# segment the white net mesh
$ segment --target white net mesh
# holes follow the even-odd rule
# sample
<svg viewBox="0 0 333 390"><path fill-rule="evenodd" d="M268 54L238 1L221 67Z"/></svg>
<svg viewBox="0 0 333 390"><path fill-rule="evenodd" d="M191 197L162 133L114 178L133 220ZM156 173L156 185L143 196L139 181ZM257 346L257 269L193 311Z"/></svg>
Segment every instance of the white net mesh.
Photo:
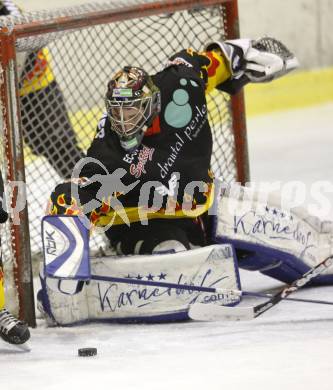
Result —
<svg viewBox="0 0 333 390"><path fill-rule="evenodd" d="M55 185L70 175L72 167L83 154L92 140L97 123L104 109L103 97L106 91L106 83L115 70L127 64L143 67L150 73L160 70L166 62L169 56L184 48L190 47L200 51L208 41L225 38L225 29L222 5L209 8L201 8L104 24L81 29L32 36L18 39L16 44L18 51L25 51L20 78L21 113L23 136L25 144L25 163L28 198L30 232L32 252L37 253L41 251L40 222L50 193ZM235 149L229 97L218 91L214 91L208 98L209 119L213 130L214 144L212 167L216 175L222 176L228 183L236 178ZM29 23L36 20L50 20L65 16L73 16L104 11L108 12L133 4L146 4L151 1L130 1L126 0L101 3L35 13L24 13L19 16L0 17L0 26L12 29L14 25ZM4 260L6 268L10 269L12 263L9 248L4 249ZM96 249L101 241L95 240L91 246ZM10 242L8 236L3 240Z"/></svg>

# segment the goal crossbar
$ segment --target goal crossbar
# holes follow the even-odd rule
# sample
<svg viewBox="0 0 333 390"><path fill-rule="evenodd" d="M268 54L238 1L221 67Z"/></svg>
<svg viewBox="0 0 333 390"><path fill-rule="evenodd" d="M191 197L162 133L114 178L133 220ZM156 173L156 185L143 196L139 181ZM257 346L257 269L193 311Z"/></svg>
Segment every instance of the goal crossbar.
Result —
<svg viewBox="0 0 333 390"><path fill-rule="evenodd" d="M173 12L204 7L214 6L233 2L233 0L163 0L126 6L126 1L124 7L119 7L122 2L114 9L108 10L104 10L93 12L88 12L76 15L75 18L68 16L60 16L53 19L42 21L36 21L29 23L20 24L13 27L12 32L16 35L17 39L44 33L49 33L64 30L74 29L90 26L126 20L140 17L144 17L164 13ZM7 33L11 30L7 27L5 27Z"/></svg>

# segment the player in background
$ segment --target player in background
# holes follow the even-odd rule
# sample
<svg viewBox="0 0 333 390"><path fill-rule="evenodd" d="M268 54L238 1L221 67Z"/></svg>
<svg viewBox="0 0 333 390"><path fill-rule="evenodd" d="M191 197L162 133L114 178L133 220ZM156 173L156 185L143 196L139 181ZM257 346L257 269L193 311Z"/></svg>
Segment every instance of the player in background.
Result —
<svg viewBox="0 0 333 390"><path fill-rule="evenodd" d="M4 282L4 276L2 264L2 257L0 253L0 337L7 342L13 344L22 344L26 342L30 337L30 333L27 324L24 323L16 319L5 307ZM4 186L2 176L0 171L0 224L4 224L8 220L8 215L5 209L4 204ZM1 252L1 241L0 243L0 250Z"/></svg>
<svg viewBox="0 0 333 390"><path fill-rule="evenodd" d="M146 254L171 250L176 251L187 250L194 246L209 245L207 213L213 203L214 193L213 174L210 169L212 150L212 135L207 113L206 94L216 88L231 94L235 93L249 82L266 82L282 75L296 66L296 62L288 64L278 55L270 53L261 40L242 39L238 40L212 43L201 53L191 49L183 50L171 57L163 71L150 76L141 68L134 66L126 66L113 75L107 86L105 101L107 111L98 125L96 136L87 152L87 157L91 158L78 173L81 178L78 185L73 184L71 193L71 183L64 183L57 186L51 195L50 214L73 214L84 213L93 225L108 226L106 235L119 254ZM154 204L154 209L149 208Z"/></svg>
<svg viewBox="0 0 333 390"><path fill-rule="evenodd" d="M70 122L65 104L63 95L53 73L48 60L49 52L45 49L36 50L25 55L18 53L18 65L20 76L19 87L20 85L20 92L21 115L24 141L35 155L45 157L61 178L69 178L75 163L85 155L78 145L75 133ZM0 2L0 16L13 15L19 15L20 11L16 5L10 0L4 0Z"/></svg>

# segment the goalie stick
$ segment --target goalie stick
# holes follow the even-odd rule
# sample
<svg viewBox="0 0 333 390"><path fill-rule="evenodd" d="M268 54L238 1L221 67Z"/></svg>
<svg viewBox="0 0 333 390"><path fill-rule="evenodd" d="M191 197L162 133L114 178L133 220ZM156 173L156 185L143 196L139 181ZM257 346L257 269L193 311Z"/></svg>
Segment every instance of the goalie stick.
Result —
<svg viewBox="0 0 333 390"><path fill-rule="evenodd" d="M96 275L91 275L91 279L99 281L130 284L133 285L138 285L150 287L157 287L182 290L202 292L216 294L223 294L237 297L244 296L250 296L262 298L273 298L274 295L266 293L261 293L246 291L232 289L218 288L187 284L172 283L168 282L151 281L141 280L133 278L124 278L108 276ZM333 305L333 302L329 301L297 298L292 298L284 297L281 299L285 300L297 302L312 303L320 304Z"/></svg>
<svg viewBox="0 0 333 390"><path fill-rule="evenodd" d="M272 296L272 298L265 302L251 307L233 307L214 305L202 303L194 303L190 308L188 313L190 318L196 320L208 321L229 320L251 320L261 315L276 305L281 301L287 298L291 294L306 285L315 277L321 274L333 264L333 255L331 255L314 267L312 268L298 279L288 286L284 287L280 292Z"/></svg>

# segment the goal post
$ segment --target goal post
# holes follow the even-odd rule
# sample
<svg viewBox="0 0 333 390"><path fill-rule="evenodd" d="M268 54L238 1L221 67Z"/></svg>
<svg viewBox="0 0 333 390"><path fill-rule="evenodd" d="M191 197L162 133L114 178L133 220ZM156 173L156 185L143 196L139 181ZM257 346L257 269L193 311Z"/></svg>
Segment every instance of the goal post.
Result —
<svg viewBox="0 0 333 390"><path fill-rule="evenodd" d="M202 50L205 45L212 40L234 39L239 37L239 24L237 0L120 0L109 0L102 3L91 3L78 6L45 11L27 12L14 16L0 17L0 95L2 144L0 150L8 201L11 206L11 219L2 233L7 302L10 309L31 325L35 326L34 293L32 271L32 258L41 251L40 222L45 210L49 195L56 184L68 177L69 170L87 149L93 138L96 127L104 108L103 98L106 90L106 83L115 70L129 64L144 67L150 74L161 70L169 57L181 49L191 47L196 50ZM226 182L237 181L243 183L249 181L249 175L244 102L243 91L231 97L217 90L208 95L208 108L214 143L212 161L212 170ZM14 206L26 197L23 209ZM99 248L98 236L92 244L92 248ZM14 185L21 182L26 183L26 187Z"/></svg>
<svg viewBox="0 0 333 390"><path fill-rule="evenodd" d="M8 224L6 234L2 234L2 247L9 249L3 252L5 258L7 254L7 261L12 263L9 269L12 273L12 277L8 277L8 282L13 285L14 294L6 298L17 307L16 311L19 318L26 320L31 327L36 325L35 319L33 282L30 243L28 210L26 204L22 208L18 207L26 198L25 186L20 186L20 195L17 188L11 187L9 192L8 183L25 183L23 140L21 134L19 102L17 90L18 82L16 68L15 42L14 34L1 36L0 60L1 64L0 88L1 104L1 115L2 161L2 170L9 194L7 206L12 210Z"/></svg>

